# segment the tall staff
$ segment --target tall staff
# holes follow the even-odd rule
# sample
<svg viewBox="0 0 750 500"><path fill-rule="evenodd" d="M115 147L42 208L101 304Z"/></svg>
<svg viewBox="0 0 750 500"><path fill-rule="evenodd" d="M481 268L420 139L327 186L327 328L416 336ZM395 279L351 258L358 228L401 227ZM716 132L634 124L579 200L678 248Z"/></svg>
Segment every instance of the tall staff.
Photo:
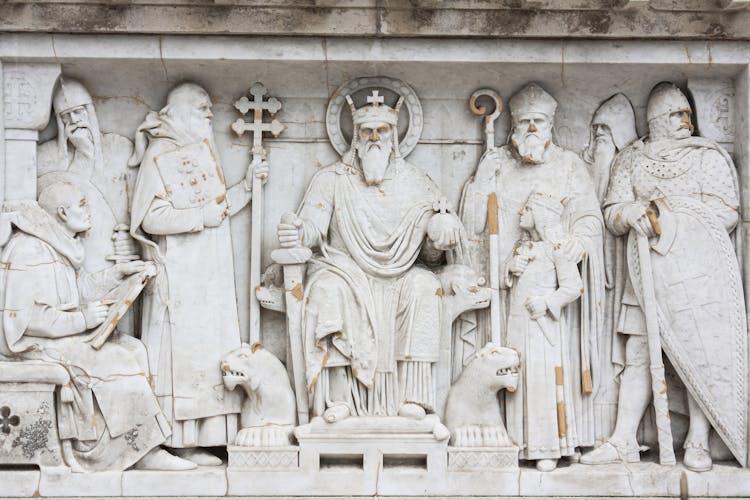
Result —
<svg viewBox="0 0 750 500"><path fill-rule="evenodd" d="M668 407L667 387L662 355L661 337L659 328L650 252L650 245L647 237L632 230L631 236L636 238L641 280L643 310L646 322L653 402L655 412L660 461L661 465L674 465L676 461L674 453L671 425ZM656 235L661 235L661 229L658 219L652 209L648 208L646 212Z"/></svg>
<svg viewBox="0 0 750 500"><path fill-rule="evenodd" d="M500 272L499 255L498 215L497 196L494 191L488 196L487 209L487 225L489 237L489 264L491 296L490 310L491 326L491 342L500 344L501 321L501 315L499 285ZM502 100L496 92L490 89L479 89L471 95L469 103L470 110L476 115L484 117L484 127L486 147L485 154L495 149L494 140L495 131L494 123L502 111ZM483 96L489 97L494 101L495 107L494 111L488 115L485 106L477 106L477 99Z"/></svg>
<svg viewBox="0 0 750 500"><path fill-rule="evenodd" d="M278 99L271 97L264 101L264 97L268 92L261 82L255 82L249 91L252 99L244 96L235 102L234 106L243 116L253 110L253 122L247 122L239 117L231 126L232 130L239 136L250 131L253 135L253 146L251 150L252 159L250 166L258 165L266 160L267 153L262 144L263 132L270 132L274 137L278 137L287 127L275 118L269 123L263 121L263 113L265 109L272 117L281 109L282 105ZM260 285L261 268L262 189L263 183L254 181L252 188L251 222L252 224L251 241L250 290L250 320L249 339L250 343L260 342L260 305L256 295L256 291Z"/></svg>

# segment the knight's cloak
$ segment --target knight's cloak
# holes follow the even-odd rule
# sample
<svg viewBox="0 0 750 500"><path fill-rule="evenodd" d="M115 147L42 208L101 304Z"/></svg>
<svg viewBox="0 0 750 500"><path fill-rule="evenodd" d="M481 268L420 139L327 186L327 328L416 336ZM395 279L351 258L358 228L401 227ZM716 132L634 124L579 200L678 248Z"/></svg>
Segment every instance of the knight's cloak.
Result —
<svg viewBox="0 0 750 500"><path fill-rule="evenodd" d="M662 347L680 379L740 464L747 463L747 406L748 334L743 290L739 263L731 233L737 223L739 203L737 177L730 157L714 143L698 136L685 139L648 142L637 141L620 153L616 159L605 206L608 224L617 235L626 232L623 211L636 200L652 202L658 207L661 235L651 241L651 262ZM646 331L628 295L633 295L638 308L644 309L636 238L631 234L626 245L629 277L619 321L618 331L631 334L642 334ZM615 362L622 364L625 356L615 349L613 356Z"/></svg>

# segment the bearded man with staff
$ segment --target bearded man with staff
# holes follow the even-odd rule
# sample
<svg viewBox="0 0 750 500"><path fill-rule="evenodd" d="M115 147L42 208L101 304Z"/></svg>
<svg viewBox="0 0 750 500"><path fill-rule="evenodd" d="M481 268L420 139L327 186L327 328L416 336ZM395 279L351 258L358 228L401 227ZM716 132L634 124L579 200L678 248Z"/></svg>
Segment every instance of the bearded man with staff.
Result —
<svg viewBox="0 0 750 500"><path fill-rule="evenodd" d="M265 182L269 169L265 162L252 163L239 183L227 187L214 137L212 103L207 90L194 83L186 82L178 85L169 92L166 106L159 111L150 111L138 129L131 164L139 169L132 200L131 235L142 244L143 252L159 266L159 276L150 282L144 296L142 339L148 350L152 386L172 428L172 435L165 443L181 457L200 465L220 465L222 460L205 449L233 442L240 410L240 394L225 388L219 364L226 353L242 345L236 295L232 236L229 219L251 201L254 182Z"/></svg>
<svg viewBox="0 0 750 500"><path fill-rule="evenodd" d="M574 390L565 410L568 415L565 432L566 454L576 456L575 447L594 445L594 425L593 394L596 389L596 374L591 370L597 368L598 336L603 327L604 278L602 250L603 223L594 187L584 164L576 154L561 147L554 142L553 125L557 103L551 95L535 83L530 83L509 100L512 123L510 144L488 150L482 158L475 174L464 187L460 212L469 237L471 258L481 276L488 276L491 283L487 206L492 194L497 198L498 244L498 271L504 277L520 234L519 214L532 192L543 192L563 203L561 221L565 235L560 244L566 258L578 265L583 282L583 297L562 309L569 347L569 368L563 375ZM477 313L477 322L463 322L459 334L467 345L483 346L493 335L487 314ZM507 312L508 289L501 278L501 299ZM529 450L521 450L521 459L533 459ZM505 330L508 319L504 317L499 326ZM506 335L502 330L499 335L504 342Z"/></svg>

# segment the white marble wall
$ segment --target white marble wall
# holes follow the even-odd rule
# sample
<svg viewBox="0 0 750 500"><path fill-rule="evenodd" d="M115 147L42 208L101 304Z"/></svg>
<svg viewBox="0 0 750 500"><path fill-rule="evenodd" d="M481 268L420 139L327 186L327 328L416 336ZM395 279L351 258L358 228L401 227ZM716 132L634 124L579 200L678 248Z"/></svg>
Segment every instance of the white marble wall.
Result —
<svg viewBox="0 0 750 500"><path fill-rule="evenodd" d="M581 152L588 139L588 123L598 104L618 91L628 95L635 108L639 134L645 133L645 104L651 87L661 80L671 80L686 88L689 80L712 79L735 82L750 61L750 46L741 42L513 42L470 40L367 40L268 38L27 35L1 35L0 58L6 61L59 62L63 74L83 80L94 97L101 129L130 137L149 109L158 109L164 104L167 91L181 80L193 80L208 88L214 103L214 126L229 183L242 179L246 167L248 138L237 138L228 126L239 116L231 104L255 81L262 81L284 106L278 117L289 126L280 139L267 140L272 171L266 190L265 222L263 230L264 267L269 261L269 252L276 247L275 226L282 212L295 209L315 169L337 158L326 136L324 117L328 99L338 86L357 76L385 75L399 78L413 86L423 103L425 122L421 140L409 159L427 170L453 203L457 203L464 182L474 170L483 147L481 121L469 112L468 96L479 87L493 87L505 100L528 81L537 81L559 100L556 128L562 146ZM240 317L244 330L247 326L249 253L249 213L247 209L232 220L234 240ZM264 342L275 346L282 331L282 316L264 311ZM505 144L510 119L506 110L497 121L496 144ZM747 141L737 136L739 165L745 165ZM747 108L739 104L737 133L747 118ZM53 123L40 133L41 140L51 138L57 133ZM21 165L7 164L6 172L17 172Z"/></svg>
<svg viewBox="0 0 750 500"><path fill-rule="evenodd" d="M698 89L711 88L711 82L734 91L734 101L727 113L733 114L734 136L715 139L731 147L740 174L744 239L750 222L750 42L585 42L454 40L384 40L303 38L50 35L0 35L0 57L4 78L5 125L0 152L0 170L4 176L6 199L30 196L33 191L33 143L38 129L40 142L53 138L57 132L54 122L46 126L52 84L59 73L81 80L93 94L101 130L131 137L147 111L163 107L168 90L183 80L193 80L208 89L214 103L214 127L229 184L243 178L248 160L248 137L237 138L228 126L239 116L231 104L257 80L284 103L278 118L289 126L279 139L267 139L272 174L266 187L263 235L263 267L270 263L269 252L277 247L275 231L281 213L295 209L315 171L338 157L327 139L324 120L328 100L338 86L355 77L385 75L401 79L413 87L422 101L425 123L420 143L408 159L426 170L455 205L463 185L474 170L483 148L481 120L469 112L468 98L476 88L491 87L506 100L529 81L536 81L559 100L556 126L561 145L579 153L587 143L590 117L602 101L620 91L629 97L635 108L639 134L646 133L645 108L650 89L661 80L696 89L695 104L699 118L702 112ZM594 494L599 491L585 489L590 472L563 469L543 478L529 469L510 479L508 494ZM49 93L35 107L47 111L22 124L13 122L8 107L13 90L8 81L8 69L20 67L38 76ZM232 219L238 303L242 330L248 329L250 212L246 209ZM673 473L666 491L646 486L659 483L656 473L645 484L631 481L638 468L618 471L616 494L677 494L679 478ZM284 316L263 310L263 343L283 359L284 341ZM100 489L98 494L153 494L159 488L130 471L127 480L110 482L114 490ZM720 470L721 478L700 479L691 474L691 484L707 496L735 485L741 493L746 483L732 481L732 471ZM196 488L196 494L224 494L227 490L225 472L211 471L218 486L210 491ZM507 110L497 122L496 144L505 144L509 125ZM79 494L78 486L52 487L48 476L46 494ZM746 285L750 279L750 244L745 243L744 273ZM5 491L20 495L31 495L21 487ZM183 490L164 490L163 494L187 493ZM200 483L200 476L191 476L191 482ZM612 480L609 471L601 479Z"/></svg>

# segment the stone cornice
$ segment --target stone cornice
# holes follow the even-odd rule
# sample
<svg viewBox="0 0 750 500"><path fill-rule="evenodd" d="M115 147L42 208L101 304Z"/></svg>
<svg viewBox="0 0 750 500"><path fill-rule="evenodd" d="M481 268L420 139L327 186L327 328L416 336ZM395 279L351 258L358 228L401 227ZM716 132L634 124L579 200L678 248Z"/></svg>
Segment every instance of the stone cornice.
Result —
<svg viewBox="0 0 750 500"><path fill-rule="evenodd" d="M0 7L0 31L9 32L188 34L343 36L400 37L562 38L725 40L750 40L750 0L528 0L177 0L40 0L6 0Z"/></svg>

